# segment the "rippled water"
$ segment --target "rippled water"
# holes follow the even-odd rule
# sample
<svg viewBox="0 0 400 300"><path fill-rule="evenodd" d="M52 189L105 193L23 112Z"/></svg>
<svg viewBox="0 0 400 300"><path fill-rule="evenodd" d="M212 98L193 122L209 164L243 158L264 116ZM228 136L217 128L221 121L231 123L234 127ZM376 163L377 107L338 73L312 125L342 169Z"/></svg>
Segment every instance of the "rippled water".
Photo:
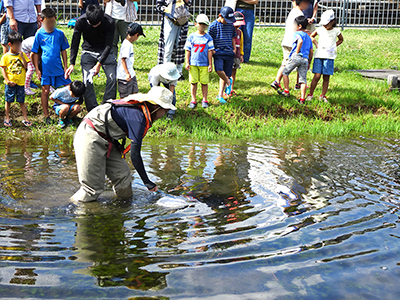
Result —
<svg viewBox="0 0 400 300"><path fill-rule="evenodd" d="M400 233L399 229L400 175L398 140L393 138L360 137L355 139L274 141L262 143L206 143L187 141L147 141L143 148L144 159L151 177L164 190L174 195L183 195L191 204L183 209L169 209L155 205L160 196L146 191L135 173L135 196L130 203L113 201L110 186L98 202L73 207L67 199L78 187L73 151L66 145L38 145L29 139L15 137L0 142L0 298L95 299L379 299L400 299Z"/></svg>

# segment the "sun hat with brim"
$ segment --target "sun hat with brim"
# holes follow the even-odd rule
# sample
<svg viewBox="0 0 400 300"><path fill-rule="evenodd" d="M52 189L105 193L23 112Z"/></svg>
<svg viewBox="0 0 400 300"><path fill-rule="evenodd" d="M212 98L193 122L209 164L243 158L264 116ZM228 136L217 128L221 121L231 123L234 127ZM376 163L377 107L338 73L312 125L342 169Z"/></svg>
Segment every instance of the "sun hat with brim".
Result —
<svg viewBox="0 0 400 300"><path fill-rule="evenodd" d="M220 14L225 20L228 24L232 24L236 21L234 16L234 12L232 8L228 6L224 6L220 11Z"/></svg>
<svg viewBox="0 0 400 300"><path fill-rule="evenodd" d="M242 26L246 25L245 21L245 17L244 16L241 12L238 11L234 13L235 21L236 19L235 23L232 24L235 26Z"/></svg>
<svg viewBox="0 0 400 300"><path fill-rule="evenodd" d="M127 101L130 100L135 100L141 102L150 102L151 104L158 105L165 109L170 110L176 110L177 108L172 104L173 98L173 94L170 90L163 87L157 86L153 87L152 87L150 91L146 94L138 93L139 94L134 94L127 96L127 97L123 99Z"/></svg>
<svg viewBox="0 0 400 300"><path fill-rule="evenodd" d="M196 19L196 23L200 24L204 24L208 26L210 25L210 22L208 16L204 14L199 14Z"/></svg>
<svg viewBox="0 0 400 300"><path fill-rule="evenodd" d="M330 23L331 21L335 19L335 14L333 10L327 10L322 14L320 22L320 25L326 25Z"/></svg>
<svg viewBox="0 0 400 300"><path fill-rule="evenodd" d="M171 62L167 62L167 63L160 65L159 65L161 70L160 73L161 77L162 77L165 79L172 81L178 80L181 76L175 64Z"/></svg>

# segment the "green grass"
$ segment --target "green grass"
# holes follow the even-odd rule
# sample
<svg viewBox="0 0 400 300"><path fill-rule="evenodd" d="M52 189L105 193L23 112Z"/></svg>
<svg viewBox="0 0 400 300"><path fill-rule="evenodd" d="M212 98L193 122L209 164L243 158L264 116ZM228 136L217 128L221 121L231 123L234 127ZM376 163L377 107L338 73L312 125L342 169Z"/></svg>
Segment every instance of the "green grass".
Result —
<svg viewBox="0 0 400 300"><path fill-rule="evenodd" d="M238 97L232 97L227 105L219 105L215 99L218 88L218 77L212 72L209 88L211 107L205 110L201 108L190 110L187 106L190 101L190 87L188 81L180 82L177 87L177 116L172 124L163 119L156 122L148 135L154 137L180 137L212 140L225 138L236 139L260 139L272 137L291 137L307 135L314 136L340 136L354 134L386 134L398 132L400 128L399 91L389 92L386 82L370 80L350 71L354 69L376 69L400 66L398 40L400 29L361 30L353 29L345 30L343 34L345 41L339 48L339 54L335 63L336 73L331 79L328 95L330 104L315 100L302 107L295 100L299 93L294 91L292 98L287 99L279 96L268 86L274 79L282 58L280 43L283 35L283 28L256 28L254 34L252 62L244 65L238 72L238 80L235 88L238 93ZM149 71L157 62L157 44L159 32L159 27L145 27L146 38L142 38L134 45L135 53L135 65L140 91L144 93L149 90L147 75ZM56 135L58 139L72 137L74 129L63 131L54 126L48 127L41 125L40 95L27 97L28 110L31 118L36 124L32 130L17 128L13 131L7 128L0 128L0 136L8 136L20 131L27 132L32 136L38 138L46 138ZM100 103L105 89L104 73L102 77L96 80L95 88ZM78 63L72 79L80 79L82 74ZM20 115L19 106L13 105L13 112L16 116ZM70 41L73 30L65 29L66 34ZM4 115L4 100L0 106L0 114ZM296 74L290 76L292 88ZM314 94L319 96L321 83ZM313 76L310 72L308 78L310 83ZM183 75L188 78L186 70ZM202 96L199 90L198 99Z"/></svg>

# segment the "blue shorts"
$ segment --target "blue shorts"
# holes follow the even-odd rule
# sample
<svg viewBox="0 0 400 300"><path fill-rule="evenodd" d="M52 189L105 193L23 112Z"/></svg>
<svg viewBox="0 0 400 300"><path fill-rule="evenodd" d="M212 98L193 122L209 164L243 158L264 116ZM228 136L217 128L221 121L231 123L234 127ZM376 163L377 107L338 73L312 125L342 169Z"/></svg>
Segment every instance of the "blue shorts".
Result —
<svg viewBox="0 0 400 300"><path fill-rule="evenodd" d="M313 68L312 72L315 74L332 75L333 75L334 71L334 59L325 59L315 58L314 61Z"/></svg>
<svg viewBox="0 0 400 300"><path fill-rule="evenodd" d="M55 112L59 117L60 113L61 108L63 105L55 103L53 106L53 108ZM72 104L69 108L69 110L67 114L68 116L71 113L72 109L73 108L75 104ZM70 105L66 103L65 105Z"/></svg>
<svg viewBox="0 0 400 300"><path fill-rule="evenodd" d="M10 32L9 22L9 18L6 18L6 20L1 26L0 41L2 45L7 45L8 43L8 35Z"/></svg>
<svg viewBox="0 0 400 300"><path fill-rule="evenodd" d="M71 83L71 80L69 79L65 79L64 75L56 76L46 76L42 75L41 81L41 85L43 86L45 85L49 85L55 88L56 88L67 85Z"/></svg>
<svg viewBox="0 0 400 300"><path fill-rule="evenodd" d="M12 87L8 85L5 85L5 101L9 103L17 102L20 103L24 103L25 101L25 90L24 86L21 86L17 85Z"/></svg>
<svg viewBox="0 0 400 300"><path fill-rule="evenodd" d="M233 52L232 51L232 55L226 54L215 54L214 57L214 63L215 71L224 71L226 75L228 78L232 76L233 65L234 63L234 58L235 56Z"/></svg>

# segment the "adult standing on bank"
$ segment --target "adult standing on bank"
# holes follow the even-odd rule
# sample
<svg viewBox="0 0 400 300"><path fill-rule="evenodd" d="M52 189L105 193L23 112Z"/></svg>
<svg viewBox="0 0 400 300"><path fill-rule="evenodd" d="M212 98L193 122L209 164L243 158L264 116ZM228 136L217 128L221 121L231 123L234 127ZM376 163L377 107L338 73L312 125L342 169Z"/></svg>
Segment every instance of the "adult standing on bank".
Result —
<svg viewBox="0 0 400 300"><path fill-rule="evenodd" d="M158 64L164 64L172 61L177 67L182 76L183 65L185 60L185 50L184 48L187 38L189 26L187 21L183 23L184 18L177 20L176 15L172 10L179 4L179 13L188 14L187 7L191 5L192 0L156 0L156 10L162 14L161 28L158 49Z"/></svg>
<svg viewBox="0 0 400 300"><path fill-rule="evenodd" d="M110 99L115 99L117 90L116 71L117 65L116 58L112 51L115 27L114 21L110 16L106 15L101 7L97 5L91 4L87 8L87 13L78 18L75 26L71 44L70 61L70 65L65 74L65 78L69 78L74 69L78 53L81 37L83 36L81 63L83 78L86 88L84 99L88 111L90 111L98 105L95 91L93 85L93 79L100 71L102 67L107 78L103 101L104 102Z"/></svg>
<svg viewBox="0 0 400 300"><path fill-rule="evenodd" d="M251 54L253 33L255 22L255 5L257 5L260 0L238 0L236 6L236 11L241 12L244 16L246 24L241 27L243 33L244 43L244 53L243 57L244 63L249 62Z"/></svg>
<svg viewBox="0 0 400 300"><path fill-rule="evenodd" d="M135 22L137 18L137 13L134 2L133 0L104 0L105 6L106 4L105 13L109 15L114 19L115 25L115 29L113 45L113 51L115 56L118 57L118 43L124 41L127 35L127 31L129 24Z"/></svg>
<svg viewBox="0 0 400 300"><path fill-rule="evenodd" d="M40 26L41 22L41 8L42 0L4 0L4 4L7 9L7 15L9 19L9 23L10 29L19 33L23 36L23 40L34 35Z"/></svg>
<svg viewBox="0 0 400 300"><path fill-rule="evenodd" d="M78 128L74 140L74 144L79 180L81 187L70 199L74 202L88 202L95 201L104 190L105 176L109 178L113 185L113 189L118 198L126 199L132 197L132 178L130 169L122 154L128 151L117 141L128 137L131 141L130 149L132 162L146 187L151 191L158 191L157 185L149 179L145 170L141 154L142 141L153 122L161 118L170 109L176 109L172 102L172 92L162 87L153 87L148 94L135 94L121 100L111 101L101 105L91 111Z"/></svg>

